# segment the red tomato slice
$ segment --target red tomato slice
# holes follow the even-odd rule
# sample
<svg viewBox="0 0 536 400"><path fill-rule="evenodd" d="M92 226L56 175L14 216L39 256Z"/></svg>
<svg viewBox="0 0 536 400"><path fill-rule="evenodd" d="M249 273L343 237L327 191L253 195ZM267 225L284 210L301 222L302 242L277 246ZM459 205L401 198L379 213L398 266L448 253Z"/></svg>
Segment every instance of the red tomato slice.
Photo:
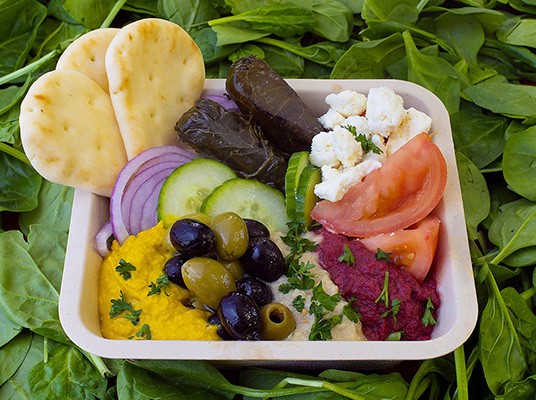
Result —
<svg viewBox="0 0 536 400"><path fill-rule="evenodd" d="M419 222L408 229L396 231L396 232L360 239L360 240L370 251L377 252L378 248L385 252L390 253L390 259L397 265L405 269L415 277L418 282L422 282L426 276L432 264L437 246L439 233L440 221L436 216L429 215Z"/></svg>
<svg viewBox="0 0 536 400"><path fill-rule="evenodd" d="M432 211L441 199L446 184L447 174L446 162L439 148L431 141L429 136L423 132L413 138L397 151L389 156L381 168L373 171L361 181L352 186L340 201L334 202L324 200L317 203L310 215L331 232L354 237L367 237L404 229L422 219Z"/></svg>

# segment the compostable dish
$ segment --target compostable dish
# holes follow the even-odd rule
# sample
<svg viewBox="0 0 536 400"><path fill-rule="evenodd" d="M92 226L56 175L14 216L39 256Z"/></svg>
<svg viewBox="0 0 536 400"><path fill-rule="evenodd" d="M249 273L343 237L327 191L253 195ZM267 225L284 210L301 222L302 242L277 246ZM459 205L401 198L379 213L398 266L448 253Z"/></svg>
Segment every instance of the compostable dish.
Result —
<svg viewBox="0 0 536 400"><path fill-rule="evenodd" d="M436 327L430 340L413 342L409 341L306 341L302 342L270 341L243 342L239 341L205 341L111 340L101 337L97 300L99 268L102 260L94 246L95 234L108 217L108 199L77 189L75 195L60 300L60 318L66 333L77 346L91 353L108 358L153 359L202 359L222 365L247 365L311 367L318 368L329 366L363 368L376 368L393 364L400 361L435 358L451 352L468 338L475 326L477 317L477 304L464 219L463 208L448 113L438 98L422 87L405 81L389 80L287 80L316 115L322 115L328 107L323 98L330 93L348 89L366 93L372 87L387 86L403 97L406 107L414 107L432 117L432 132L437 132L433 140L440 148L447 162L448 176L444 195L434 212L442 221L437 252L431 272L437 281L442 303ZM221 94L224 90L225 80L206 80L204 94Z"/></svg>

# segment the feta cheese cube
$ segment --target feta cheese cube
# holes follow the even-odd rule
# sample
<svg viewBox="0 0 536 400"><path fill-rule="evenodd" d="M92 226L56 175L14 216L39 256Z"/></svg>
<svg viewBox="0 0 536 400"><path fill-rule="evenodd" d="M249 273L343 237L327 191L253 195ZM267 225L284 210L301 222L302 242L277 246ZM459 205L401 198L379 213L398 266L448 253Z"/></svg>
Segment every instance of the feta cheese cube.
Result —
<svg viewBox="0 0 536 400"><path fill-rule="evenodd" d="M351 115L358 115L362 114L365 110L367 103L367 97L363 94L353 91L347 90L337 93L333 93L329 95L325 98L325 102L332 108L344 116L347 117Z"/></svg>
<svg viewBox="0 0 536 400"><path fill-rule="evenodd" d="M340 125L343 126L354 126L358 135L363 134L366 138L370 137L372 133L368 125L368 119L363 116L359 116L351 116L345 119Z"/></svg>
<svg viewBox="0 0 536 400"><path fill-rule="evenodd" d="M364 155L363 160L374 160L384 163L388 155L386 146L384 138L377 134L372 134L370 139L374 145L380 149L380 153L378 154L371 151Z"/></svg>
<svg viewBox="0 0 536 400"><path fill-rule="evenodd" d="M330 179L324 180L315 186L314 193L320 198L332 201L337 201L341 199L351 186L360 181L367 175L374 170L380 168L382 164L378 161L374 160L368 160L362 162L355 166L347 168Z"/></svg>
<svg viewBox="0 0 536 400"><path fill-rule="evenodd" d="M389 137L386 150L387 156L393 153L401 147L412 138L422 132L430 132L432 121L431 117L424 113L413 108L407 109L407 114L400 126Z"/></svg>
<svg viewBox="0 0 536 400"><path fill-rule="evenodd" d="M338 126L332 132L333 148L337 158L344 167L354 166L359 161L360 161L363 155L363 151L359 142L356 141L352 133L345 128Z"/></svg>
<svg viewBox="0 0 536 400"><path fill-rule="evenodd" d="M319 167L326 166L330 166L337 167L340 163L335 152L335 149L333 145L332 135L331 132L321 132L314 136L312 141L311 150L309 158L312 165Z"/></svg>
<svg viewBox="0 0 536 400"><path fill-rule="evenodd" d="M319 116L319 121L323 128L327 130L333 130L335 126L339 126L340 125L344 122L345 118L344 116L334 109L330 108L325 114L320 117Z"/></svg>
<svg viewBox="0 0 536 400"><path fill-rule="evenodd" d="M384 137L388 137L402 122L406 115L406 111L403 106L403 99L391 89L385 87L371 88L368 95L366 114L368 121L368 125L371 131Z"/></svg>

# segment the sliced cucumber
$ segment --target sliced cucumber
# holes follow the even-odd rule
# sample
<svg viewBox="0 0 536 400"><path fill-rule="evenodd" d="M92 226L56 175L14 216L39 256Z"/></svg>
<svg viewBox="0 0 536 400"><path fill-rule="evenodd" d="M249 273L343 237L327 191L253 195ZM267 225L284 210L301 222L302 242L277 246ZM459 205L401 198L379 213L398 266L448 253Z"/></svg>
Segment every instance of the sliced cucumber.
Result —
<svg viewBox="0 0 536 400"><path fill-rule="evenodd" d="M309 157L309 153L305 151L297 152L292 154L289 160L285 178L285 201L287 215L289 220L296 220L296 205L295 200L300 176L304 168L310 165Z"/></svg>
<svg viewBox="0 0 536 400"><path fill-rule="evenodd" d="M204 201L201 207L201 212L213 217L223 212L232 211L244 218L254 219L264 223L271 232L287 232L287 223L284 195L280 191L258 181L240 178L236 178L226 182L214 190Z"/></svg>
<svg viewBox="0 0 536 400"><path fill-rule="evenodd" d="M321 182L321 170L311 165L304 168L300 176L295 199L295 220L304 223L307 228L312 224L312 220L310 213L319 199L314 192L315 185Z"/></svg>
<svg viewBox="0 0 536 400"><path fill-rule="evenodd" d="M175 170L171 174L165 181L161 189L158 201L157 211L158 219L165 222L173 221L185 215L199 212L202 203L207 196L217 187L226 181L230 179L236 178L236 174L231 168L224 164L214 160L203 158L197 158L192 161L180 166Z"/></svg>

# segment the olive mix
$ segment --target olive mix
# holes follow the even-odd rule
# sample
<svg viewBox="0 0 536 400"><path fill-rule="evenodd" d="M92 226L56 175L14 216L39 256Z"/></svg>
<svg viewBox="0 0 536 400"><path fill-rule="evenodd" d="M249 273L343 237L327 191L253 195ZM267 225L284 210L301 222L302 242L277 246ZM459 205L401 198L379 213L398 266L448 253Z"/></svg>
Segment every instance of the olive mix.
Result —
<svg viewBox="0 0 536 400"><path fill-rule="evenodd" d="M286 273L287 269L284 258L279 248L270 238L270 233L267 227L259 221L243 218L233 212L226 212L211 218L203 214L197 214L177 220L169 229L169 244L175 254L164 264L164 272L168 277L169 281L188 289L193 295L192 303L199 307L204 307L213 312L207 322L218 325L218 335L225 340L282 340L295 330L296 324L291 312L285 305L273 302L273 295L271 289L267 284L276 280Z"/></svg>

